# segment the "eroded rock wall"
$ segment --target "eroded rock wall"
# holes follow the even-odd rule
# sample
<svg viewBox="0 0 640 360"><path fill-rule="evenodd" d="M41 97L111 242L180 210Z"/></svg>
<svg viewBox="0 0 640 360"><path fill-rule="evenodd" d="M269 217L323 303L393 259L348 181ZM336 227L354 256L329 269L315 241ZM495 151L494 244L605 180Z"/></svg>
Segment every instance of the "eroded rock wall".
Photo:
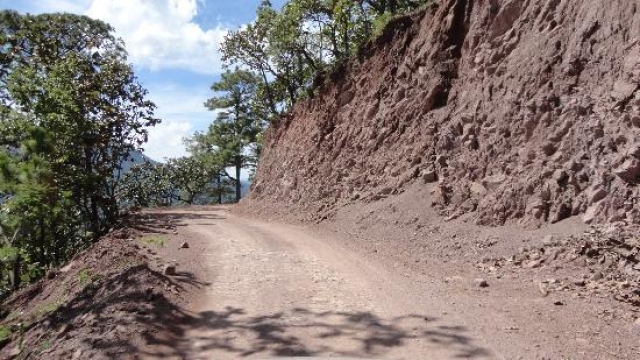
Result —
<svg viewBox="0 0 640 360"><path fill-rule="evenodd" d="M640 223L640 1L629 0L443 0L423 12L395 20L380 39L367 50L363 60L357 61L325 84L314 99L299 103L290 114L269 129L251 198L272 202L274 207L288 206L326 216L344 204L356 201L370 201L397 193L413 182L434 183L434 204L448 217L474 211L478 223L496 225L512 220L534 225L580 215L588 222L622 221Z"/></svg>

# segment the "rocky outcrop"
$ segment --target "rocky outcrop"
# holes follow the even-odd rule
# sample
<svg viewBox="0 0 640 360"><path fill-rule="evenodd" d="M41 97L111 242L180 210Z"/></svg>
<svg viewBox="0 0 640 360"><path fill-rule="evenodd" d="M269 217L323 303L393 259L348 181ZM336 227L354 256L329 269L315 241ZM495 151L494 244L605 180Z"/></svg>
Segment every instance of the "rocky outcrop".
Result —
<svg viewBox="0 0 640 360"><path fill-rule="evenodd" d="M623 221L640 224L640 11L640 3L627 0L443 0L425 11L394 20L381 37L365 51L364 59L353 63L323 86L315 98L297 104L291 113L269 129L251 198L327 215L342 205L356 201L371 201L402 191L412 182L433 183L433 204L449 217L473 211L479 224L499 225L514 220L530 225L552 222L579 215L587 222Z"/></svg>

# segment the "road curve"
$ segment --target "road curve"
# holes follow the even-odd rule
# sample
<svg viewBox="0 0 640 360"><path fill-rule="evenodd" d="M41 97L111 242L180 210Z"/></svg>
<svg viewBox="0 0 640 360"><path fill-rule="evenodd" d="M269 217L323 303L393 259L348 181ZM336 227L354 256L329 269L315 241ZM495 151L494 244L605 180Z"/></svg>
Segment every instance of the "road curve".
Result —
<svg viewBox="0 0 640 360"><path fill-rule="evenodd" d="M181 229L188 237L203 240L204 250L197 255L204 267L210 284L189 310L201 319L185 329L182 353L185 359L266 359L274 357L303 357L413 359L496 358L495 354L486 347L481 336L472 333L444 310L446 304L437 303L430 294L422 292L407 278L343 247L332 238L318 238L303 228L237 217L222 209L205 211L197 210L198 216L187 217Z"/></svg>

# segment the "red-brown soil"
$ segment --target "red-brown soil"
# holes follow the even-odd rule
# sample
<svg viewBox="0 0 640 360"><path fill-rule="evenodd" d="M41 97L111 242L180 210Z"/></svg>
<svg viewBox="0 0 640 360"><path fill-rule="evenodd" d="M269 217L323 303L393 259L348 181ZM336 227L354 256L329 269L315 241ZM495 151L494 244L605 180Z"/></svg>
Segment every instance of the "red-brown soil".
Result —
<svg viewBox="0 0 640 360"><path fill-rule="evenodd" d="M0 358L83 358L204 359L268 358L274 356L340 356L405 359L438 358L637 359L638 314L629 291L638 287L623 277L627 267L613 272L607 259L615 253L619 263L627 246L607 239L611 235L627 244L638 239L625 228L596 232L572 219L538 229L523 230L515 226L485 227L470 223L465 216L446 222L434 210L422 204L431 192L417 185L401 194L368 204L356 204L342 208L334 219L314 226L298 226L237 216L222 207L175 208L142 212L132 229L114 232L56 272L56 276L23 290L3 304L3 324L24 326L0 352ZM273 212L250 208L262 217L273 220ZM175 274L165 276L162 272L167 264L175 265ZM559 249L574 256L549 256ZM527 266L532 260L541 262L535 267ZM593 276L606 270L602 277Z"/></svg>
<svg viewBox="0 0 640 360"><path fill-rule="evenodd" d="M14 330L11 339L0 348L0 358L106 359L111 358L137 358L148 345L162 341L166 335L180 330L175 327L175 323L184 319L179 306L185 303L185 295L199 286L187 271L168 278L162 273L165 262L157 254L161 247L160 242L172 243L177 242L176 228L170 216L155 213L136 215L134 221L124 229L114 231L77 256L64 267L51 271L46 278L14 294L1 304L0 325Z"/></svg>
<svg viewBox="0 0 640 360"><path fill-rule="evenodd" d="M339 208L353 203L374 201L406 190L411 184L438 183L431 201L443 215L454 217L471 212L477 224L500 225L514 221L531 227L580 215L587 222L609 222L640 223L640 60L640 8L637 1L547 0L443 0L419 13L393 20L379 40L364 51L361 58L327 79L315 98L297 104L290 114L271 127L265 138L265 144L251 197L273 203L273 211L305 213L308 218L320 219L333 216Z"/></svg>

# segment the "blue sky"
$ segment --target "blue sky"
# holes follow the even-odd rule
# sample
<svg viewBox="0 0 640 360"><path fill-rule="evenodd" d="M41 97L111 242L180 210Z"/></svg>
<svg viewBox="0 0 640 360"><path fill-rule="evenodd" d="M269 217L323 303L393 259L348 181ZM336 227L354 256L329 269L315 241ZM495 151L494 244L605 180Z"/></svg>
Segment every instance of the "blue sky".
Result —
<svg viewBox="0 0 640 360"><path fill-rule="evenodd" d="M182 139L196 131L205 130L214 118L214 114L206 110L203 105L204 101L213 95L209 86L219 78L222 68L218 48L227 31L235 29L253 20L260 0L0 0L0 9L13 9L23 13L68 12L82 14L108 22L115 28L116 34L125 41L131 62L141 83L149 90L149 99L155 102L158 107L156 115L163 120L162 124L150 130L149 142L145 147L145 154L157 160L185 155ZM273 6L280 7L285 0L272 0Z"/></svg>

